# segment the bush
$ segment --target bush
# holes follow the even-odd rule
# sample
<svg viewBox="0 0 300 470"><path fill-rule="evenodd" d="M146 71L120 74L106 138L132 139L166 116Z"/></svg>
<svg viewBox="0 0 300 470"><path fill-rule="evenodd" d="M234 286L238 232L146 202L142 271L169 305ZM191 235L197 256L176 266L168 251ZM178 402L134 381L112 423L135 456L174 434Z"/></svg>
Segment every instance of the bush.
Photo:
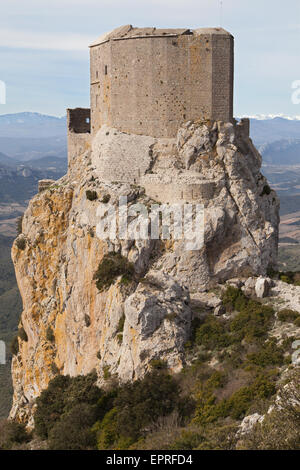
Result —
<svg viewBox="0 0 300 470"><path fill-rule="evenodd" d="M254 450L300 450L299 432L300 426L300 407L299 370L295 369L288 379L288 386L282 386L278 393L277 403L281 406L275 406L272 412L266 414L262 423L258 423L243 439L239 447L243 450L247 449Z"/></svg>
<svg viewBox="0 0 300 470"><path fill-rule="evenodd" d="M246 363L255 365L264 368L271 365L276 365L280 366L284 364L284 352L282 348L278 347L275 341L269 341L265 343L261 347L258 352L251 353L247 355Z"/></svg>
<svg viewBox="0 0 300 470"><path fill-rule="evenodd" d="M121 387L115 400L114 404L118 411L116 415L117 427L119 435L136 440L147 426L161 416L165 416L172 412L178 403L178 397L179 391L178 386L174 379L165 372L160 372L156 370L147 374L144 378L125 385Z"/></svg>
<svg viewBox="0 0 300 470"><path fill-rule="evenodd" d="M89 327L91 324L90 316L86 314L85 314L84 318L86 327Z"/></svg>
<svg viewBox="0 0 300 470"><path fill-rule="evenodd" d="M153 359L150 363L151 368L154 370L162 370L167 368L168 367L166 362L160 359Z"/></svg>
<svg viewBox="0 0 300 470"><path fill-rule="evenodd" d="M14 336L10 344L10 348L12 355L17 355L19 351L19 346L18 335L17 335L15 336Z"/></svg>
<svg viewBox="0 0 300 470"><path fill-rule="evenodd" d="M268 398L275 393L275 387L273 382L268 377L258 376L250 385L241 387L228 398L218 401L215 392L223 386L226 379L223 374L216 372L205 382L201 384L198 392L196 396L196 406L194 422L203 425L207 425L214 422L220 418L225 418L230 416L234 419L242 419L255 401Z"/></svg>
<svg viewBox="0 0 300 470"><path fill-rule="evenodd" d="M289 309L284 309L280 311L279 310L277 317L278 315L278 319L283 322L293 322L298 318L300 318L300 314L296 311Z"/></svg>
<svg viewBox="0 0 300 470"><path fill-rule="evenodd" d="M0 450L8 450L13 448L17 444L21 444L29 441L31 437L29 433L26 432L25 424L18 423L14 421L2 420L0 423Z"/></svg>
<svg viewBox="0 0 300 470"><path fill-rule="evenodd" d="M54 342L55 340L54 332L53 331L52 327L49 325L46 331L46 339L50 342Z"/></svg>
<svg viewBox="0 0 300 470"><path fill-rule="evenodd" d="M95 373L91 373L85 376L79 376L72 378L68 376L59 375L49 382L48 388L42 391L41 395L36 399L37 408L34 416L35 426L35 430L39 437L43 439L47 439L53 427L61 420L64 415L69 413L73 408L79 404L83 404L96 405L103 393L95 384L97 377Z"/></svg>
<svg viewBox="0 0 300 470"><path fill-rule="evenodd" d="M226 311L231 312L235 310L239 311L247 305L247 301L248 301L246 297L241 290L236 288L232 286L228 286L226 290L226 291L223 292L222 297L222 302L224 306L226 309Z"/></svg>
<svg viewBox="0 0 300 470"><path fill-rule="evenodd" d="M26 332L23 327L23 325L18 331L18 335L21 340L26 342L28 341L28 337Z"/></svg>
<svg viewBox="0 0 300 470"><path fill-rule="evenodd" d="M298 327L300 327L300 316L294 320L294 324Z"/></svg>
<svg viewBox="0 0 300 470"><path fill-rule="evenodd" d="M270 195L271 191L271 189L269 185L265 185L263 188L263 190L261 194L261 196L268 195Z"/></svg>
<svg viewBox="0 0 300 470"><path fill-rule="evenodd" d="M195 340L198 345L202 345L206 348L210 350L218 349L226 347L231 344L230 338L226 330L225 324L222 320L216 319L213 315L209 315L204 322L200 327L196 329Z"/></svg>
<svg viewBox="0 0 300 470"><path fill-rule="evenodd" d="M23 238L17 238L16 241L16 245L18 249L22 251L25 250L26 246L26 242L25 238L21 237Z"/></svg>
<svg viewBox="0 0 300 470"><path fill-rule="evenodd" d="M85 403L81 403L76 405L68 412L62 415L61 419L53 426L49 433L49 441L48 439L49 448L55 450L77 450L94 449L96 445L95 433L90 430L95 421L97 416L96 411L96 406Z"/></svg>
<svg viewBox="0 0 300 470"><path fill-rule="evenodd" d="M134 275L134 265L128 261L125 257L118 253L107 253L103 258L94 276L94 280L96 280L96 285L99 291L103 291L111 286L118 276L126 276L127 278L132 280Z"/></svg>
<svg viewBox="0 0 300 470"><path fill-rule="evenodd" d="M287 272L279 272L278 275L279 279L284 282L298 286L300 285L300 272L295 271L289 271Z"/></svg>
<svg viewBox="0 0 300 470"><path fill-rule="evenodd" d="M274 316L274 311L271 307L263 305L256 301L249 299L242 306L238 313L230 323L230 329L234 337L235 341L239 342L245 339L249 342L266 337L270 323Z"/></svg>
<svg viewBox="0 0 300 470"><path fill-rule="evenodd" d="M110 367L108 366L104 366L103 369L103 376L104 380L109 380L107 379L111 378L111 376Z"/></svg>
<svg viewBox="0 0 300 470"><path fill-rule="evenodd" d="M19 235L21 234L23 230L22 231L22 226L24 215L23 215L19 217L18 216L16 227L18 236Z"/></svg>
<svg viewBox="0 0 300 470"><path fill-rule="evenodd" d="M118 333L122 333L124 329L125 320L125 316L126 315L122 314L121 318L120 318L118 323L117 330Z"/></svg>
<svg viewBox="0 0 300 470"><path fill-rule="evenodd" d="M106 194L102 197L101 202L105 204L109 202L111 197L109 194Z"/></svg>
<svg viewBox="0 0 300 470"><path fill-rule="evenodd" d="M92 190L87 190L86 193L86 197L89 201L93 201L97 199L98 197L98 195L96 191Z"/></svg>

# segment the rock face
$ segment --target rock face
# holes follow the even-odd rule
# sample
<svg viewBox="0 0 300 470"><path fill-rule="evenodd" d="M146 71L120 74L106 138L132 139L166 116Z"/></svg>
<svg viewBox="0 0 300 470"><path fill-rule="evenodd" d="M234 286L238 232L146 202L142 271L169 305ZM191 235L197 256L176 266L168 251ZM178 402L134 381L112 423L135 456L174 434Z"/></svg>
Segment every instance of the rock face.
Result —
<svg viewBox="0 0 300 470"><path fill-rule="evenodd" d="M261 158L241 124L214 122L188 122L180 128L176 139L156 139L145 136L131 136L109 128L101 128L91 145L87 142L76 150L67 175L34 197L24 215L22 241L13 244L12 255L23 302L23 313L20 321L28 336L28 341L19 341L19 352L13 359L14 400L11 416L27 422L31 419L34 400L57 373L73 375L85 374L96 368L100 384L105 382L105 376L114 374L124 381L133 380L145 374L154 358L164 360L172 371L179 371L185 361L184 346L189 337L193 312L192 298L229 279L266 274L267 268L276 265L278 232L278 199L260 172ZM185 241L180 239L161 240L112 238L105 240L98 237L99 208L116 207L120 196L127 196L129 206L142 202L148 209L154 202L204 204L204 246L197 250L186 250ZM125 285L120 275L103 293L99 291L93 278L99 264L108 252L120 252L135 268L135 281ZM220 307L220 302L211 298L212 308ZM130 215L129 222L136 222L136 217Z"/></svg>

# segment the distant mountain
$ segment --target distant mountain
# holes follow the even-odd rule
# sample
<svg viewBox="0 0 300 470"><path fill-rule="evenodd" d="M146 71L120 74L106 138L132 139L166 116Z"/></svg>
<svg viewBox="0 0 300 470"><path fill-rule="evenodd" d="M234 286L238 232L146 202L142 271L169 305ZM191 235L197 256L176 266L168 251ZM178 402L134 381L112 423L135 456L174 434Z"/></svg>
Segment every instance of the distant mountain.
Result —
<svg viewBox="0 0 300 470"><path fill-rule="evenodd" d="M14 166L8 166L0 163L0 203L10 203L15 202L23 204L37 193L38 185L38 181L42 179L48 178L56 180L63 176L67 170L67 161L56 157L48 157L40 160L35 160L30 162L26 162L26 165L17 162Z"/></svg>
<svg viewBox="0 0 300 470"><path fill-rule="evenodd" d="M20 161L24 161L42 158L46 156L54 156L67 159L67 140L66 117L56 117L44 115L36 113L25 112L23 113L0 115L0 151L8 156Z"/></svg>
<svg viewBox="0 0 300 470"><path fill-rule="evenodd" d="M54 155L57 157L67 159L67 136L48 137L40 138L36 137L20 138L16 135L14 138L10 137L0 137L0 151L17 160L23 161L42 158L48 156Z"/></svg>
<svg viewBox="0 0 300 470"><path fill-rule="evenodd" d="M277 118L263 120L261 119L250 119L250 135L253 140L256 146L260 146L267 143L271 143L276 141L290 139L300 139L300 120L284 119L286 118L276 117Z"/></svg>
<svg viewBox="0 0 300 470"><path fill-rule="evenodd" d="M3 153L0 152L0 165L13 166L17 165L16 164L16 160L12 159L14 158L9 157Z"/></svg>
<svg viewBox="0 0 300 470"><path fill-rule="evenodd" d="M23 138L45 138L61 136L61 137L66 136L66 116L62 117L57 117L40 114L38 113L25 112L21 113L0 115L0 137Z"/></svg>
<svg viewBox="0 0 300 470"><path fill-rule="evenodd" d="M265 144L260 146L259 150L263 157L263 161L265 164L280 165L300 165L300 138L298 139L290 139L280 140Z"/></svg>

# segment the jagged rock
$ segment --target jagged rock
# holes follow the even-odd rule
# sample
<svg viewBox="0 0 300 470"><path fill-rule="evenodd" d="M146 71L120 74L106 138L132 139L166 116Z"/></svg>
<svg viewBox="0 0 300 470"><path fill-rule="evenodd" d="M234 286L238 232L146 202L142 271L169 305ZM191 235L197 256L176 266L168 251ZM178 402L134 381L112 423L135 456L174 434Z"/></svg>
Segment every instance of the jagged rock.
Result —
<svg viewBox="0 0 300 470"><path fill-rule="evenodd" d="M56 180L49 179L45 179L43 180L39 180L38 185L38 191L41 192L47 189L56 182L54 181Z"/></svg>
<svg viewBox="0 0 300 470"><path fill-rule="evenodd" d="M221 316L225 314L226 312L226 310L224 306L222 305L217 306L214 310L214 315L217 316Z"/></svg>
<svg viewBox="0 0 300 470"><path fill-rule="evenodd" d="M257 280L257 279L253 277L249 277L245 282L243 287L242 288L243 292L247 295L253 295L255 292L255 287Z"/></svg>
<svg viewBox="0 0 300 470"><path fill-rule="evenodd" d="M261 415L257 413L254 413L254 414L246 416L241 423L237 432L237 436L242 436L250 432L257 423L262 423L264 419L264 415Z"/></svg>
<svg viewBox="0 0 300 470"><path fill-rule="evenodd" d="M241 288L244 284L242 280L238 278L234 278L236 279L230 279L226 281L226 284L232 286L236 288Z"/></svg>
<svg viewBox="0 0 300 470"><path fill-rule="evenodd" d="M259 298L263 298L267 296L268 296L269 291L271 286L271 280L267 278L259 277L256 282L255 287L255 292L257 297Z"/></svg>

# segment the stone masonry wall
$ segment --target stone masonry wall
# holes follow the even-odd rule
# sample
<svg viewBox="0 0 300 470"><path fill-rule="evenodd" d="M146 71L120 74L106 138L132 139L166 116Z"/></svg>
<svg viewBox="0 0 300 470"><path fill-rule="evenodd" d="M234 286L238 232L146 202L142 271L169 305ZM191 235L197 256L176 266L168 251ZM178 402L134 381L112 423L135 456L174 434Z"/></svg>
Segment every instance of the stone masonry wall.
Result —
<svg viewBox="0 0 300 470"><path fill-rule="evenodd" d="M222 29L201 29L181 35L147 36L112 38L103 43L91 46L91 118L93 135L104 124L128 133L158 137L175 137L178 129L182 123L189 120L206 119L215 119L227 122L233 119L233 37Z"/></svg>

